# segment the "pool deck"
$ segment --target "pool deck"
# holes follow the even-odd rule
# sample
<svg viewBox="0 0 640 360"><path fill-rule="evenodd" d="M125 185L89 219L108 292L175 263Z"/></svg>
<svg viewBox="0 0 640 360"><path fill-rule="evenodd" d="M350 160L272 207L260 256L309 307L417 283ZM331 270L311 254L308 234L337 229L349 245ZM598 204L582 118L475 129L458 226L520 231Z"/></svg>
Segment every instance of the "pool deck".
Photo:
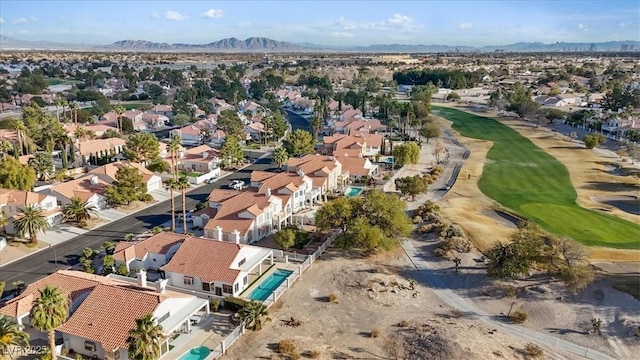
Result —
<svg viewBox="0 0 640 360"><path fill-rule="evenodd" d="M162 359L176 359L183 354L193 348L199 346L204 346L214 350L226 336L232 331L234 327L229 320L231 313L212 313L208 315L204 313L198 313L202 318L200 322L196 325L192 326L192 330L191 334L181 334L169 344L175 347L165 355Z"/></svg>
<svg viewBox="0 0 640 360"><path fill-rule="evenodd" d="M269 271L264 272L259 278L255 275L250 275L249 280L251 284L239 297L246 300L250 300L249 295L270 275L274 273L277 269L281 269L293 271L297 271L299 264L295 263L274 263L276 264L267 270Z"/></svg>

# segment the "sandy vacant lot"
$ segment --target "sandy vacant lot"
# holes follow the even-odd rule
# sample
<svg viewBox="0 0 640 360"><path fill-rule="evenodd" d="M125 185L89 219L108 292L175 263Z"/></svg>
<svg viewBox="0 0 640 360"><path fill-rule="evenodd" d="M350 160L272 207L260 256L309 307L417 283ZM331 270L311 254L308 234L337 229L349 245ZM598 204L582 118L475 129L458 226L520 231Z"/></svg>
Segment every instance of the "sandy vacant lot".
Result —
<svg viewBox="0 0 640 360"><path fill-rule="evenodd" d="M624 206L634 206L633 197L637 195L640 188L640 179L636 176L628 175L624 168L632 165L621 161L619 156L607 151L585 149L583 145L569 141L561 134L535 127L518 119L497 117L495 113L490 111L479 115L492 117L513 128L528 138L537 146L548 152L566 166L578 195L577 203L583 207L605 212L640 224L640 216L630 211L623 211ZM459 179L451 190L440 202L445 215L454 222L458 222L474 241L480 249L486 249L494 242L506 238L514 226L493 211L498 205L481 192L477 185L477 180L481 176L487 153L491 146L492 142L462 137L451 128L451 122L441 118L437 118L440 125L455 133L460 142L471 151L471 156L464 164ZM640 261L640 251L635 251L593 247L588 248L591 259L606 261Z"/></svg>
<svg viewBox="0 0 640 360"><path fill-rule="evenodd" d="M331 250L312 266L271 310L271 321L259 332L249 331L234 344L224 359L280 359L280 355L276 353L277 343L283 339L293 339L302 355L309 358L314 350L320 359L494 359L523 359L522 349L527 344L517 337L493 331L477 320L459 317L440 301L428 288L419 283L414 290L410 290L408 280L415 275L415 269L400 248L396 253L379 258L365 259L347 255ZM303 322L299 327L288 327L283 322L292 317ZM338 296L338 303L331 303L326 299L334 291ZM380 330L380 336L374 338L371 333L376 329ZM549 358L573 358L559 354Z"/></svg>

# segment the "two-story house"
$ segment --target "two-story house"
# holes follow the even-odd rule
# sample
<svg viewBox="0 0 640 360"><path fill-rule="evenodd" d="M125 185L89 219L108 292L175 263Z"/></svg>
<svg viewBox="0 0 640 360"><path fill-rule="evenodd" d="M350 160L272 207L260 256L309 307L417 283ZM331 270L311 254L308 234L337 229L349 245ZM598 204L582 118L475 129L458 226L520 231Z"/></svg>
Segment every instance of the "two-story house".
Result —
<svg viewBox="0 0 640 360"><path fill-rule="evenodd" d="M119 242L114 251L113 256L117 266L124 263L128 270L135 275L137 270L156 271L169 262L180 246L188 236L183 234L178 234L170 232L162 232L137 242L131 242L123 241Z"/></svg>
<svg viewBox="0 0 640 360"><path fill-rule="evenodd" d="M320 153L336 156L363 157L372 157L381 152L384 139L383 135L377 134L360 133L355 135L350 135L338 134L331 136L327 136L323 138L323 146Z"/></svg>
<svg viewBox="0 0 640 360"><path fill-rule="evenodd" d="M98 209L104 209L108 206L104 195L105 189L110 184L96 176L98 175L91 174L66 182L54 185L42 191L41 193L56 197L58 203L64 206L70 203L72 198L76 197L90 205L94 206Z"/></svg>
<svg viewBox="0 0 640 360"><path fill-rule="evenodd" d="M330 192L343 188L346 184L349 174L343 170L342 163L332 156L328 156L317 154L311 154L298 158L290 158L286 165L286 171L291 172L295 172L302 171L307 177L311 178L313 188L318 190L320 194L324 194Z"/></svg>
<svg viewBox="0 0 640 360"><path fill-rule="evenodd" d="M149 111L154 114L161 115L170 119L173 117L173 106L171 105L157 104Z"/></svg>
<svg viewBox="0 0 640 360"><path fill-rule="evenodd" d="M49 225L54 225L62 222L62 216L61 209L57 204L57 200L54 196L27 191L6 189L0 188L0 210L3 214L4 219L8 219L4 230L9 234L15 234L16 230L12 221L28 206L34 206L41 209Z"/></svg>
<svg viewBox="0 0 640 360"><path fill-rule="evenodd" d="M286 210L290 206L293 214L303 209L321 199L322 194L318 189L314 189L312 179L306 175L303 171L299 170L296 172L289 172L277 173L261 171L252 171L251 178L250 189L262 193L268 192L282 199L282 203Z"/></svg>
<svg viewBox="0 0 640 360"><path fill-rule="evenodd" d="M183 171L192 172L198 172L204 174L214 172L219 172L215 175L219 177L220 169L220 151L215 149L207 145L201 145L190 149L187 149L181 153L181 157L178 160L178 169Z"/></svg>
<svg viewBox="0 0 640 360"><path fill-rule="evenodd" d="M269 264L273 264L273 251L248 245L243 245L233 242L221 241L203 238L187 237L166 265L161 267L169 284L175 287L207 293L211 297L222 298L228 296L237 296L248 287L250 283L249 279L251 275L258 276L262 274L262 265L266 260Z"/></svg>
<svg viewBox="0 0 640 360"><path fill-rule="evenodd" d="M359 179L365 177L372 177L378 175L378 165L374 164L367 158L344 156L338 156L337 159L342 165L342 169L347 175L349 179L354 180Z"/></svg>
<svg viewBox="0 0 640 360"><path fill-rule="evenodd" d="M93 158L102 159L115 157L123 151L126 141L119 138L109 138L107 139L98 139L81 141L77 140L73 143L74 149L77 154L76 158L81 160L82 164L85 165Z"/></svg>
<svg viewBox="0 0 640 360"><path fill-rule="evenodd" d="M175 136L179 136L182 140L182 144L200 144L202 140L202 129L194 125L187 125L181 128L174 129L169 132L170 138Z"/></svg>

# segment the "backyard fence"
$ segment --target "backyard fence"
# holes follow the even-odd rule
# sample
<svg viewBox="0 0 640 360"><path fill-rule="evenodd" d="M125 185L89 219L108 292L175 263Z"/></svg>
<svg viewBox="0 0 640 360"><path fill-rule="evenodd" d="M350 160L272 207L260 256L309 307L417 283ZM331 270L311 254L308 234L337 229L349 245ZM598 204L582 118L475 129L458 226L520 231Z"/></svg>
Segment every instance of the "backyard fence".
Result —
<svg viewBox="0 0 640 360"><path fill-rule="evenodd" d="M296 259L305 259L298 267L297 271L291 274L283 284L279 286L263 304L268 307L272 306L286 291L294 282L298 280L304 271L308 269L315 260L320 257L325 250L330 246L337 237L339 233L337 231L333 231L325 242L312 254L308 256L299 254L282 252L282 256L294 257ZM245 323L243 323L238 326L225 338L221 342L209 355L205 360L212 360L217 359L224 355L231 345L244 333Z"/></svg>

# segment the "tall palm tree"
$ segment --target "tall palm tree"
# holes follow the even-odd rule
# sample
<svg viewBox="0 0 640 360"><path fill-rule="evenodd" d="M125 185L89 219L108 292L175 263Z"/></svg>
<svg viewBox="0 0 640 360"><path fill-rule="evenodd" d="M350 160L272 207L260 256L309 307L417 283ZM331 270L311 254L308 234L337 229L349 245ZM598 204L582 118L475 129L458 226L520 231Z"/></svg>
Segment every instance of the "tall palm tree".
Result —
<svg viewBox="0 0 640 360"><path fill-rule="evenodd" d="M53 173L55 171L53 159L51 153L47 152L37 152L33 158L29 159L28 163L31 167L35 169L36 173L42 181L47 181L48 179Z"/></svg>
<svg viewBox="0 0 640 360"><path fill-rule="evenodd" d="M166 184L169 189L170 193L171 219L171 232L175 232L176 227L175 224L175 205L174 190L177 190L177 180L172 178L166 181Z"/></svg>
<svg viewBox="0 0 640 360"><path fill-rule="evenodd" d="M55 350L55 330L66 321L69 313L69 304L68 297L64 294L60 288L47 285L43 289L39 290L40 296L34 301L30 312L31 322L34 327L44 332L48 332L48 336L51 358L52 360L56 360L57 356Z"/></svg>
<svg viewBox="0 0 640 360"><path fill-rule="evenodd" d="M28 129L27 128L22 120L18 120L15 122L14 129L16 130L18 138L19 148L19 152L18 156L20 155L24 155L25 153L26 133Z"/></svg>
<svg viewBox="0 0 640 360"><path fill-rule="evenodd" d="M29 334L23 330L19 325L12 323L10 319L0 314L0 354L12 354L11 348L16 346L20 348L25 348L29 346Z"/></svg>
<svg viewBox="0 0 640 360"><path fill-rule="evenodd" d="M323 125L322 119L317 115L313 117L312 117L309 124L312 130L314 140L317 141L319 132L322 129Z"/></svg>
<svg viewBox="0 0 640 360"><path fill-rule="evenodd" d="M148 314L139 319L136 319L136 328L129 330L129 337L127 338L128 348L128 355L131 360L157 360L160 356L160 348L161 342L164 338L162 325L156 324L151 314Z"/></svg>
<svg viewBox="0 0 640 360"><path fill-rule="evenodd" d="M74 133L74 137L79 140L85 140L88 135L88 131L87 130L84 126L80 125L78 125L75 130Z"/></svg>
<svg viewBox="0 0 640 360"><path fill-rule="evenodd" d="M190 184L187 177L185 176L180 176L177 181L176 184L177 190L178 188L181 192L182 197L183 229L183 233L185 234L187 233L187 229L186 206L186 190L190 188Z"/></svg>
<svg viewBox="0 0 640 360"><path fill-rule="evenodd" d="M78 112L80 108L80 107L78 103L74 101L70 104L70 108L72 112L74 124L77 124Z"/></svg>
<svg viewBox="0 0 640 360"><path fill-rule="evenodd" d="M33 245L37 245L38 241L37 236L38 232L44 231L49 228L49 224L40 207L36 205L27 205L22 211L22 212L14 216L13 225L19 236L23 237L27 234L29 234L29 244Z"/></svg>
<svg viewBox="0 0 640 360"><path fill-rule="evenodd" d="M280 147L275 149L273 153L272 158L274 162L279 167L277 168L282 169L282 166L287 163L289 157L288 153L284 147Z"/></svg>
<svg viewBox="0 0 640 360"><path fill-rule="evenodd" d="M65 220L72 221L78 223L90 219L92 214L97 214L97 207L77 197L72 197L70 203L64 206L62 213Z"/></svg>
<svg viewBox="0 0 640 360"><path fill-rule="evenodd" d="M122 116L125 112L126 111L124 107L120 105L118 105L114 107L114 112L116 113L117 117L117 126L118 130L122 133Z"/></svg>
<svg viewBox="0 0 640 360"><path fill-rule="evenodd" d="M171 162L172 162L171 166L174 180L177 180L178 176L177 167L177 163L180 147L181 147L182 139L179 135L174 135L171 139L167 147L171 157Z"/></svg>
<svg viewBox="0 0 640 360"><path fill-rule="evenodd" d="M13 149L13 145L8 141L4 140L0 140L0 158L3 156L7 155L9 151L10 151Z"/></svg>
<svg viewBox="0 0 640 360"><path fill-rule="evenodd" d="M252 301L245 305L240 311L240 318L245 321L246 327L252 330L256 331L262 329L263 321L263 317L264 317L269 315L267 307L261 302L256 301ZM269 320L267 317L267 321Z"/></svg>

